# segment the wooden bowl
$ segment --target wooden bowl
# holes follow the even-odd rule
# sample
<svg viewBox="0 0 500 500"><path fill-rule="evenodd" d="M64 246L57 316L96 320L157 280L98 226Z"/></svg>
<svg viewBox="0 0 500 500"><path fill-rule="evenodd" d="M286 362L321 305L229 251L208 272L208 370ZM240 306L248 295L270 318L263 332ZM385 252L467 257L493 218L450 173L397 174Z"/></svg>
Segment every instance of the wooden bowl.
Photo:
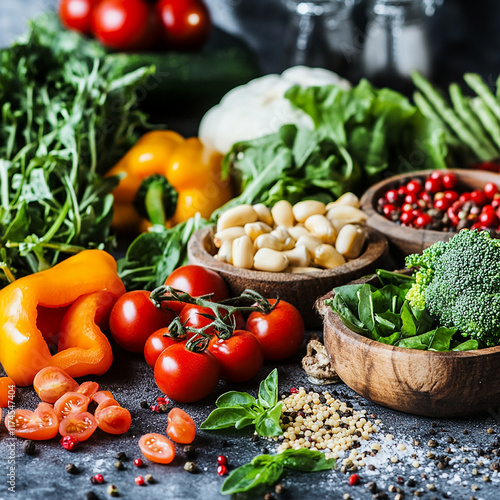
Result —
<svg viewBox="0 0 500 500"><path fill-rule="evenodd" d="M315 299L336 287L355 279L373 272L377 268L381 266L388 250L387 240L377 232L367 227L368 236L364 251L360 257L334 269L301 274L264 272L252 270L241 269L226 263L220 262L214 258L216 251L213 241L213 227L199 229L191 238L188 245L188 256L190 262L217 271L224 279L231 293L237 295L246 289L252 289L269 298L278 296L282 299L294 305L302 314L306 327L311 328L321 328L321 320L314 308Z"/></svg>
<svg viewBox="0 0 500 500"><path fill-rule="evenodd" d="M448 241L455 233L432 230L418 229L399 225L387 219L376 211L377 207L377 200L386 193L389 189L396 188L414 178L424 179L432 172L425 170L391 177L376 184L366 191L361 198L361 207L368 217L367 225L381 232L389 241L391 253L397 262L401 264L405 256L414 253L420 253L429 246L438 241ZM479 170L451 169L447 171L456 174L458 181L457 189L460 191L465 190L482 189L487 182L492 182L500 186L500 174Z"/></svg>
<svg viewBox="0 0 500 500"><path fill-rule="evenodd" d="M474 414L491 408L497 411L500 406L500 347L496 347L464 352L437 352L403 348L387 345L367 338L352 331L344 325L340 318L324 301L334 295L332 291L317 300L316 307L323 318L324 344L331 359L333 367L343 382L360 395L381 405L408 413L432 417L456 417ZM378 286L378 277L360 279L356 283L368 282Z"/></svg>

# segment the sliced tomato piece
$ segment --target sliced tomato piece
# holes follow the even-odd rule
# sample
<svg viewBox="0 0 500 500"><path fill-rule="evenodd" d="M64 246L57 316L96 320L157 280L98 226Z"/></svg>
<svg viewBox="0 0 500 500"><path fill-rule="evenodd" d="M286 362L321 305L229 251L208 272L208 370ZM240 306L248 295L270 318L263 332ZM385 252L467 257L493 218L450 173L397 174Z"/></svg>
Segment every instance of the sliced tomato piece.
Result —
<svg viewBox="0 0 500 500"><path fill-rule="evenodd" d="M105 432L112 434L122 434L129 430L131 426L131 415L128 410L120 406L111 405L106 408L102 409L96 417L99 428Z"/></svg>
<svg viewBox="0 0 500 500"><path fill-rule="evenodd" d="M168 415L168 423L166 433L175 442L183 444L188 444L193 442L196 434L196 428L193 420L186 412L179 408L173 408Z"/></svg>
<svg viewBox="0 0 500 500"><path fill-rule="evenodd" d="M97 392L92 395L92 400L99 404L106 400L107 399L114 399L114 397L111 392L106 390L102 390Z"/></svg>
<svg viewBox="0 0 500 500"><path fill-rule="evenodd" d="M39 371L35 376L33 383L35 389L41 400L48 403L55 403L61 396L67 392L74 391L78 389L79 384L63 370L57 367L46 367Z"/></svg>
<svg viewBox="0 0 500 500"><path fill-rule="evenodd" d="M61 421L70 415L87 411L88 406L91 401L89 397L83 394L76 392L67 392L56 401L54 405L54 409L58 417L59 421Z"/></svg>
<svg viewBox="0 0 500 500"><path fill-rule="evenodd" d="M94 415L97 418L101 411L110 406L120 406L118 402L111 398L107 398L109 399L106 399L100 403L99 404L95 410Z"/></svg>
<svg viewBox="0 0 500 500"><path fill-rule="evenodd" d="M175 456L175 445L167 437L157 433L149 433L142 436L139 441L139 447L144 456L149 460L156 463L167 464L172 462Z"/></svg>
<svg viewBox="0 0 500 500"><path fill-rule="evenodd" d="M85 395L89 397L91 399L93 395L99 391L99 385L97 382L91 381L87 381L80 384L80 385L77 390L77 392Z"/></svg>
<svg viewBox="0 0 500 500"><path fill-rule="evenodd" d="M51 404L41 402L34 412L27 410L18 409L8 413L5 419L5 424L8 430L16 436L33 440L46 440L54 438L57 434L59 429L59 422L56 414Z"/></svg>
<svg viewBox="0 0 500 500"><path fill-rule="evenodd" d="M16 391L16 385L14 381L9 377L0 377L0 408L6 408L10 406L14 399Z"/></svg>
<svg viewBox="0 0 500 500"><path fill-rule="evenodd" d="M59 425L59 432L63 437L68 436L74 437L76 439L80 442L88 439L93 434L97 427L97 422L94 416L90 412L83 411L83 412L71 414L62 420Z"/></svg>

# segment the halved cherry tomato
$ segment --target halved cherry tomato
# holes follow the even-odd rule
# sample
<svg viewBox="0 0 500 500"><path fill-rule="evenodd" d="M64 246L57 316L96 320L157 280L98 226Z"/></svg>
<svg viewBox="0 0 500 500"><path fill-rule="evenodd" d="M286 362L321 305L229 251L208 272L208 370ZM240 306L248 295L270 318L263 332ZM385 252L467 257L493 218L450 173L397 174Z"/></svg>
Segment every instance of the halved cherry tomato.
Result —
<svg viewBox="0 0 500 500"><path fill-rule="evenodd" d="M198 401L212 392L216 387L220 377L220 366L214 355L208 351L198 353L190 351L183 344L177 344L169 347L162 352L156 362L154 370L155 380L160 390L170 398L183 403Z"/></svg>
<svg viewBox="0 0 500 500"><path fill-rule="evenodd" d="M154 368L154 366L158 357L164 349L179 342L184 343L185 345L186 341L179 341L175 340L168 336L168 327L163 327L165 328L161 328L149 336L144 348L144 356L146 361L150 367Z"/></svg>
<svg viewBox="0 0 500 500"><path fill-rule="evenodd" d="M16 385L14 381L9 377L0 377L0 408L6 408L10 406L14 399L16 391Z"/></svg>
<svg viewBox="0 0 500 500"><path fill-rule="evenodd" d="M139 441L139 447L144 456L151 461L156 463L167 464L172 462L175 456L175 445L167 437L157 433L150 433L142 436Z"/></svg>
<svg viewBox="0 0 500 500"><path fill-rule="evenodd" d="M102 390L97 392L92 395L92 400L99 404L108 399L113 399L114 401L114 397L111 392L106 390Z"/></svg>
<svg viewBox="0 0 500 500"><path fill-rule="evenodd" d="M97 418L101 412L101 411L110 406L120 406L118 402L115 400L110 398L103 401L98 405L94 412L94 416Z"/></svg>
<svg viewBox="0 0 500 500"><path fill-rule="evenodd" d="M54 405L54 409L60 421L69 416L77 413L86 412L91 399L83 394L76 392L67 392L57 400Z"/></svg>
<svg viewBox="0 0 500 500"><path fill-rule="evenodd" d="M143 352L145 344L149 336L156 331L161 328L169 325L175 316L173 312L156 308L149 298L150 292L143 290L136 290L124 294L117 300L111 312L109 323L111 333L116 342L125 349L132 352Z"/></svg>
<svg viewBox="0 0 500 500"><path fill-rule="evenodd" d="M97 427L97 422L95 418L91 413L84 411L84 412L72 414L63 419L60 423L59 428L59 432L63 437L67 436L71 436L75 438L80 442L86 440L93 434Z"/></svg>
<svg viewBox="0 0 500 500"><path fill-rule="evenodd" d="M255 335L259 341L264 355L264 359L269 360L281 360L289 357L297 352L304 338L305 328L302 317L297 309L290 303L281 300L277 305L270 313L252 312L247 319L246 329ZM275 304L276 299L269 299L270 304Z"/></svg>
<svg viewBox="0 0 500 500"><path fill-rule="evenodd" d="M77 392L81 394L83 394L89 397L91 399L93 395L99 391L99 385L97 382L91 381L86 381L81 384L78 388Z"/></svg>
<svg viewBox="0 0 500 500"><path fill-rule="evenodd" d="M241 382L248 381L256 375L262 366L264 359L260 343L255 335L245 330L236 330L229 339L223 340L215 336L209 343L208 349L217 359L221 367L221 377L227 381L236 382Z"/></svg>
<svg viewBox="0 0 500 500"><path fill-rule="evenodd" d="M195 424L193 420L186 412L179 408L173 408L168 415L168 423L166 433L175 442L183 444L191 444L195 438L196 432Z"/></svg>
<svg viewBox="0 0 500 500"><path fill-rule="evenodd" d="M33 383L35 390L42 401L49 403L54 403L64 394L71 391L73 392L77 391L79 384L63 370L57 367L46 367L39 371L35 376Z"/></svg>
<svg viewBox="0 0 500 500"><path fill-rule="evenodd" d="M49 404L42 402L38 406L34 412L27 410L17 409L8 413L5 418L5 425L8 431L19 437L35 440L46 440L54 438L57 434L59 430L59 421L53 407Z"/></svg>
<svg viewBox="0 0 500 500"><path fill-rule="evenodd" d="M96 415L97 423L100 429L111 434L122 434L129 430L131 426L131 415L128 410L120 406L111 405L105 408Z"/></svg>

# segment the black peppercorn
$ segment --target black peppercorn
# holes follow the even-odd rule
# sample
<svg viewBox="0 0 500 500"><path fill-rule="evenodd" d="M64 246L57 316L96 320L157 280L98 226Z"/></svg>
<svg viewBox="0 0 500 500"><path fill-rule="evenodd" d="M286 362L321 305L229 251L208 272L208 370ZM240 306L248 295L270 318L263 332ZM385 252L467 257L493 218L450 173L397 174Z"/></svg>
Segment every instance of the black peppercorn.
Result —
<svg viewBox="0 0 500 500"><path fill-rule="evenodd" d="M196 455L196 449L191 445L187 445L183 447L183 452L186 456L186 457L191 459L195 457Z"/></svg>
<svg viewBox="0 0 500 500"><path fill-rule="evenodd" d="M115 458L120 461L123 461L127 459L127 456L125 452L121 451L120 451L116 453Z"/></svg>
<svg viewBox="0 0 500 500"><path fill-rule="evenodd" d="M86 493L86 499L89 500L99 500L99 498L94 491L90 491Z"/></svg>
<svg viewBox="0 0 500 500"><path fill-rule="evenodd" d="M66 472L70 473L71 474L78 474L79 472L79 470L77 466L76 466L72 463L68 463L65 467Z"/></svg>
<svg viewBox="0 0 500 500"><path fill-rule="evenodd" d="M140 404L141 408L145 409L149 409L150 406L147 401L144 400L140 402Z"/></svg>
<svg viewBox="0 0 500 500"><path fill-rule="evenodd" d="M376 493L378 489L376 483L372 481L371 481L367 483L367 487L370 492L372 493Z"/></svg>
<svg viewBox="0 0 500 500"><path fill-rule="evenodd" d="M31 455L29 456L35 455L36 451L35 443L31 440L25 440L23 444L23 450L26 455Z"/></svg>
<svg viewBox="0 0 500 500"><path fill-rule="evenodd" d="M414 487L416 484L415 480L411 478L407 481L406 485L410 487Z"/></svg>

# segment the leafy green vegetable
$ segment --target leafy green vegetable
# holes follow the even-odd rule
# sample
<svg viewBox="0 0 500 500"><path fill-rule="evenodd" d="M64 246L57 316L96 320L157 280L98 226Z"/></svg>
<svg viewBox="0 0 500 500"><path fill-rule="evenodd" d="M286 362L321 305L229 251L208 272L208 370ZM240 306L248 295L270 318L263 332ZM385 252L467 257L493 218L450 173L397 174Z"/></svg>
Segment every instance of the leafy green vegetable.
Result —
<svg viewBox="0 0 500 500"><path fill-rule="evenodd" d="M26 37L0 53L0 208L0 266L7 272L0 279L5 285L8 276L20 277L52 266L65 254L75 253L85 248L109 248L111 243L109 228L112 215L112 191L118 180L101 176L127 146L135 127L144 123L144 116L136 110L137 99L136 90L152 72L152 68L143 68L127 74L112 58L105 57L98 44L83 45L73 33L61 30L52 17L36 20Z"/></svg>
<svg viewBox="0 0 500 500"><path fill-rule="evenodd" d="M278 380L277 369L274 369L260 385L259 389L258 400L246 393L231 391L220 396L216 402L217 409L213 411L201 425L199 429L208 430L216 430L233 427L240 429L254 424L257 434L267 437L283 434L279 423L282 409L282 401L278 402Z"/></svg>
<svg viewBox="0 0 500 500"><path fill-rule="evenodd" d="M118 271L121 278L128 290L139 289L152 290L164 284L167 277L178 267L188 263L187 248L188 242L193 233L199 229L210 224L198 215L171 228L160 225L153 226L150 231L141 234L129 245L125 257L118 260Z"/></svg>
<svg viewBox="0 0 500 500"><path fill-rule="evenodd" d="M438 351L463 350L478 349L478 343L469 341L460 343L455 340L457 333L457 328L440 326L435 325L435 320L428 311L413 307L406 297L416 282L415 277L405 275L397 277L397 273L377 269L377 274L382 284L388 283L379 288L367 283L363 284L346 285L335 288L333 298L325 301L340 317L346 326L355 332L377 341L387 344L407 348Z"/></svg>
<svg viewBox="0 0 500 500"><path fill-rule="evenodd" d="M314 472L318 471L329 470L335 467L335 460L326 458L324 454L319 451L302 448L297 450L293 449L288 449L279 454L273 456L269 455L260 455L256 457L249 463L238 468L231 473L222 485L221 493L226 495L251 491L261 486L268 486L277 482L282 475L285 469L304 472Z"/></svg>

